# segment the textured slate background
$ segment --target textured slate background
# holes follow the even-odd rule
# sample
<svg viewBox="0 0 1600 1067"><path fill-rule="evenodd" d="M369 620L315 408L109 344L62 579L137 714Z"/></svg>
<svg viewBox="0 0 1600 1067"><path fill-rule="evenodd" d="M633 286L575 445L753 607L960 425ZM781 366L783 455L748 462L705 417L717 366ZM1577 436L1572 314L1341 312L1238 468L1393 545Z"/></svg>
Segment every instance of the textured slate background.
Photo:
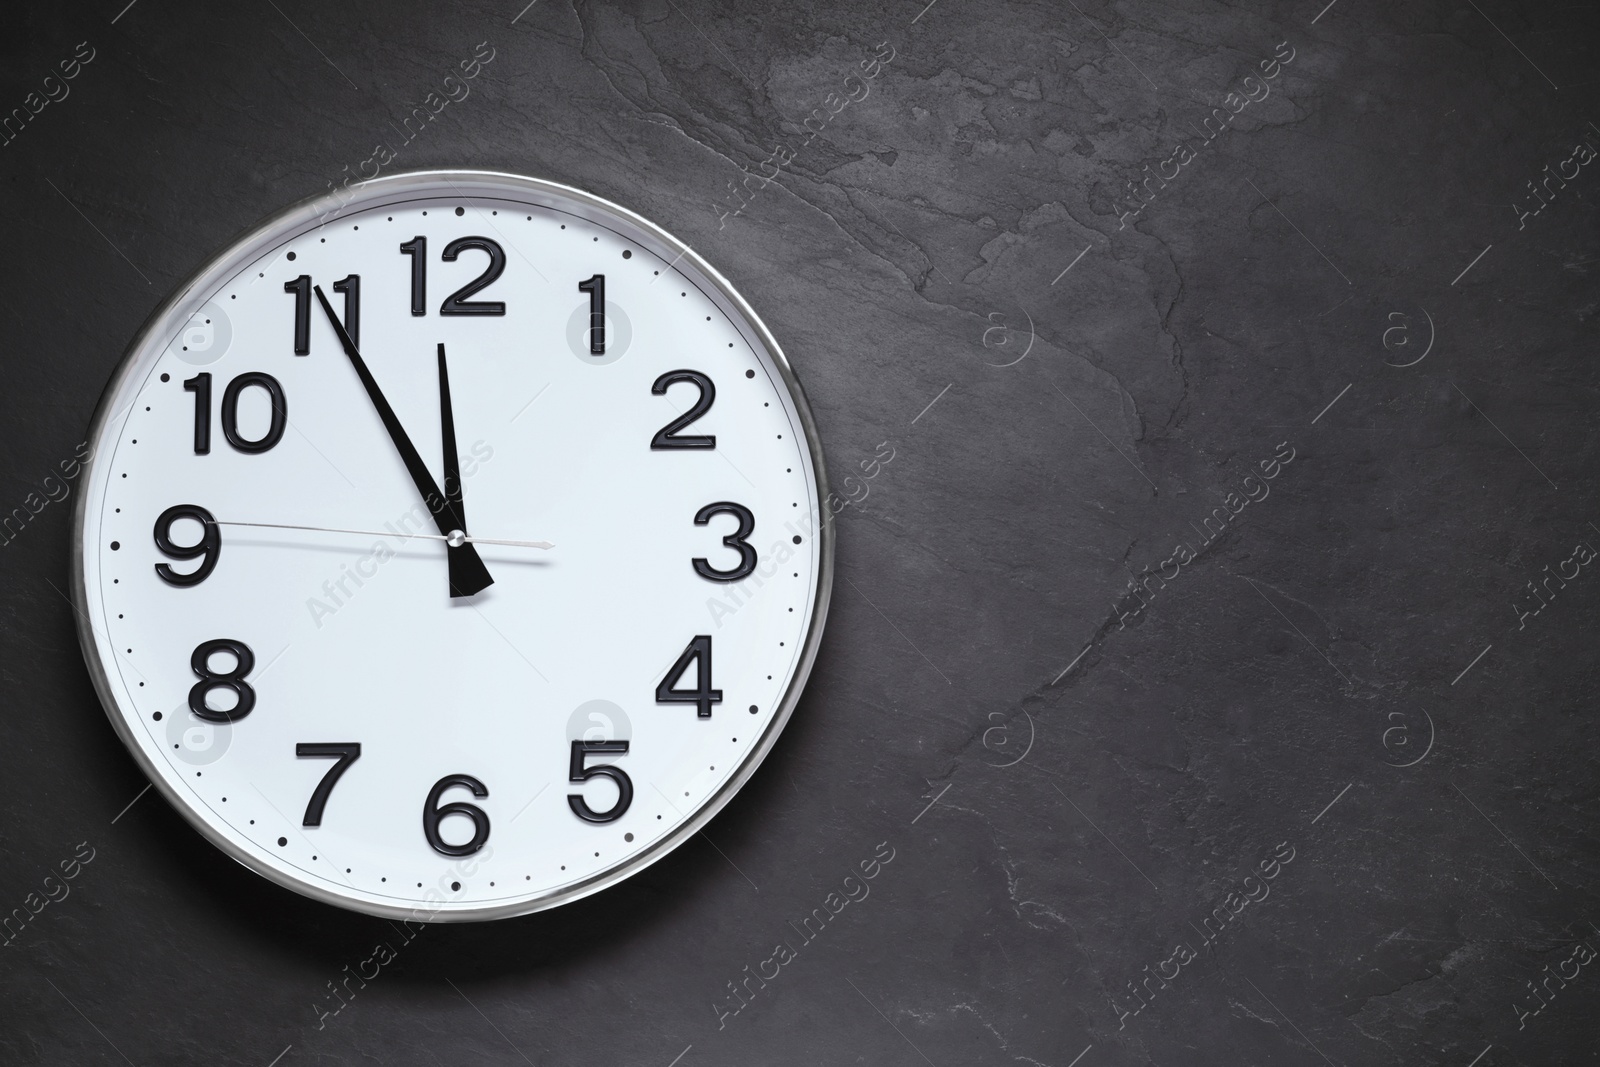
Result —
<svg viewBox="0 0 1600 1067"><path fill-rule="evenodd" d="M3 551L0 912L16 907L84 840L94 861L0 953L0 1061L9 1064L924 1064L1544 1064L1594 1061L1600 974L1549 982L1598 920L1593 649L1600 581L1585 570L1520 629L1515 605L1595 530L1596 167L1584 167L1536 217L1528 184L1599 136L1594 5L1461 0L1216 3L1211 0L760 5L721 2L344 4L99 1L11 9L0 45L0 113L23 101L84 40L96 58L4 148L0 511L19 505L82 440L95 400L130 336L172 285L245 226L345 175L481 41L496 59L389 167L464 166L515 170L581 186L650 216L707 255L767 319L807 385L836 478L891 441L896 456L840 516L835 607L809 692L771 759L708 833L624 886L550 914L400 938L389 924L310 903L234 866L150 794L108 726L83 669L66 600L71 502L49 504ZM1123 229L1115 203L1283 42L1294 62ZM884 841L895 859L737 1015L729 990ZM1284 441L1294 460L1142 609L1127 584L1164 561ZM895 59L811 140L799 124L883 42ZM1295 857L1210 945L1200 925L1275 850ZM399 956L319 1029L315 1005L384 940ZM717 206L782 143L794 158L737 218ZM1142 1008L1128 985L1163 970L1180 944L1197 955Z"/></svg>

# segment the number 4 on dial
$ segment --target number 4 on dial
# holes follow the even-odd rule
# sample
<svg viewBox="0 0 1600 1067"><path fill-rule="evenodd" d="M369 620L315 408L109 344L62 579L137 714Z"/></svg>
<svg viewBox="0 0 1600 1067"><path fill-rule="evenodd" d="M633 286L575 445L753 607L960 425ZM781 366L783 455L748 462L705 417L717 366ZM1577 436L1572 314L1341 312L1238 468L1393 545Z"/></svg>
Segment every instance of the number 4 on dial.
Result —
<svg viewBox="0 0 1600 1067"><path fill-rule="evenodd" d="M711 705L723 702L722 690L712 688L712 638L708 635L696 635L657 686L655 697L657 704L694 704L699 718L711 718ZM671 686L686 673L691 660L697 661L697 677L694 690L675 689Z"/></svg>

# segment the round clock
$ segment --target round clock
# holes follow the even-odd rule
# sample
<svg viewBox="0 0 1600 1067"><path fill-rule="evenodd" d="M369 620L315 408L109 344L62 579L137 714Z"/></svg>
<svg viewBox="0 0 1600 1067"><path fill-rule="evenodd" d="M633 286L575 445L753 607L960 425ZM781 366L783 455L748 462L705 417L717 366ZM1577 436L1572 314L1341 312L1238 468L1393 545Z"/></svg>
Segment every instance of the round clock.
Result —
<svg viewBox="0 0 1600 1067"><path fill-rule="evenodd" d="M382 178L283 211L240 239L181 286L142 329L106 389L91 430L92 457L76 512L74 583L84 655L112 724L153 783L207 839L266 878L317 899L380 916L439 921L498 918L549 908L617 883L696 834L756 770L794 709L820 643L831 586L832 548L822 456L806 400L775 340L730 284L687 246L632 212L572 188L509 174L437 170Z"/></svg>

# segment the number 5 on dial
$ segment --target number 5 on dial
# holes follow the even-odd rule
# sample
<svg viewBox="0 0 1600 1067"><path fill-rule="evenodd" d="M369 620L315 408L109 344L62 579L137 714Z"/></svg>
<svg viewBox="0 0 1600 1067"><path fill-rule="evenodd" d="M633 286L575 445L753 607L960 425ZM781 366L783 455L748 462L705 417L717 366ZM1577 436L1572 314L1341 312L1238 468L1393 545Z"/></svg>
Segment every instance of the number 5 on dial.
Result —
<svg viewBox="0 0 1600 1067"><path fill-rule="evenodd" d="M594 812L581 794L568 794L570 809L580 818L590 823L607 823L619 819L630 807L633 797L633 789L630 777L618 767L611 765L585 767L586 757L591 754L626 754L629 749L629 741L593 741L573 740L571 746L569 781L581 783L595 777L611 778L619 790L619 796L615 804L604 812Z"/></svg>

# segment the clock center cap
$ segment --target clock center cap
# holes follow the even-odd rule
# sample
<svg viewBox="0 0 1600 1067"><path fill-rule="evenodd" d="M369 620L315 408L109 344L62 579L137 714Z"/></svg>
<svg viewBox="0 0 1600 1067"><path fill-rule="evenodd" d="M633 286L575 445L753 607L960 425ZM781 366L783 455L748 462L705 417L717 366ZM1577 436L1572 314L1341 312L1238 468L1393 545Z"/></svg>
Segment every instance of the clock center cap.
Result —
<svg viewBox="0 0 1600 1067"><path fill-rule="evenodd" d="M462 530L453 530L446 535L446 541L448 546L452 548L457 548L461 547L467 543L467 535Z"/></svg>

